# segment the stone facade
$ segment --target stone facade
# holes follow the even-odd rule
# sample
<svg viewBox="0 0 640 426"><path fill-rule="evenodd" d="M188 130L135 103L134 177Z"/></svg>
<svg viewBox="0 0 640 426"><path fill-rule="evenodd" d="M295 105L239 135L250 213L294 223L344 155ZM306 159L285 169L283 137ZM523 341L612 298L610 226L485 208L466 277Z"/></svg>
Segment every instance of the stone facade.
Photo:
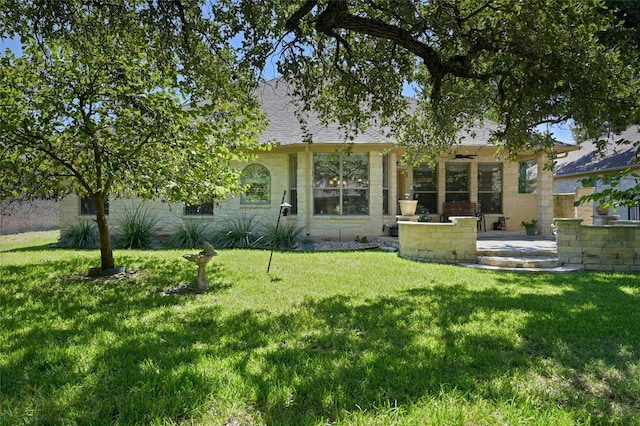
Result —
<svg viewBox="0 0 640 426"><path fill-rule="evenodd" d="M392 208L389 215L383 215L383 199L378 195L383 193L382 162L382 152L374 151L369 152L369 192L370 196L369 215L313 215L313 193L312 172L313 152L309 150L300 152L258 154L255 160L248 164L235 164L240 169L252 164L259 164L268 169L271 179L271 196L268 204L260 205L243 205L237 195L218 201L213 214L200 216L185 215L183 205L164 202L160 200L144 201L145 209L154 213L159 219L160 228L158 232L161 236L169 236L185 221L194 221L206 223L213 228L225 222L241 217L253 217L257 224L276 224L284 190L288 188L290 183L289 154L297 157L297 214L287 216L286 221L295 221L304 228L303 236L310 239L352 240L359 236L377 237L383 233L382 225L392 220L396 211ZM94 220L94 216L80 215L79 197L72 194L62 200L60 212L60 226L64 228L80 220ZM126 209L135 208L141 201L124 197L110 199L108 222L111 229L116 229L119 214ZM289 190L284 201L291 202Z"/></svg>
<svg viewBox="0 0 640 426"><path fill-rule="evenodd" d="M145 201L145 208L155 213L160 219L160 234L164 236L170 235L185 221L194 221L207 223L213 228L224 222L242 217L253 217L258 224L274 224L277 219L284 189L288 190L285 201L291 203L292 161L297 164L296 172L297 213L287 216L287 221L295 220L304 230L302 236L312 240L350 241L358 237L373 237L385 234L385 225L394 225L399 209L396 201L410 191L413 177L412 168L399 165L400 152L392 150L384 152L389 146L374 143L354 145L350 152L367 152L369 156L368 215L346 215L314 214L313 158L314 152L336 152L336 146L323 144L285 147L257 153L255 160L248 164L234 164L240 170L252 164L262 165L269 171L271 192L269 203L257 205L241 204L241 196L231 196L226 200L218 200L213 215L194 216L184 214L182 204L169 204L161 200ZM461 160L443 156L437 164L438 187L438 205L440 209L445 201L446 191L445 170L446 162L469 163L469 201L478 203L478 169L480 164L502 164L502 212L493 214L484 212L487 228L491 229L499 217L506 217L507 230L521 230L520 222L537 218L540 222L540 214L553 218L553 194L544 192L525 194L518 192L518 163L495 159L495 147L477 149L478 154L474 158ZM74 194L63 199L60 209L60 224L63 228L81 220L94 220L93 216L80 215L79 199ZM118 215L124 210L134 208L140 202L134 199L111 197L109 221L111 227L116 228ZM387 158L387 170L386 183L383 175L383 161ZM388 209L384 209L382 193L387 192ZM431 212L431 218L435 222L441 218L439 212ZM550 234L550 227L538 230L542 234ZM540 206L544 208L544 212L539 211Z"/></svg>
<svg viewBox="0 0 640 426"><path fill-rule="evenodd" d="M557 234L557 250L559 259L563 264L584 265L586 270L629 272L640 272L640 221L636 224L595 226L591 225L584 225L582 219L555 219Z"/></svg>

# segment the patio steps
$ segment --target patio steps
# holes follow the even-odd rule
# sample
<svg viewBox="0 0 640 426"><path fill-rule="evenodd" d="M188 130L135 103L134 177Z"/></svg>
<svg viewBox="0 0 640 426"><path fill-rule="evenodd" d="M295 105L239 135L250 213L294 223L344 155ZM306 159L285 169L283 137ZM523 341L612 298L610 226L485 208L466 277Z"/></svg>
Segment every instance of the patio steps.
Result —
<svg viewBox="0 0 640 426"><path fill-rule="evenodd" d="M504 271L517 272L540 273L568 273L583 270L582 266L562 265L554 252L548 251L532 251L519 249L521 250L490 250L478 251L477 263L473 264L460 264L463 266L480 269Z"/></svg>

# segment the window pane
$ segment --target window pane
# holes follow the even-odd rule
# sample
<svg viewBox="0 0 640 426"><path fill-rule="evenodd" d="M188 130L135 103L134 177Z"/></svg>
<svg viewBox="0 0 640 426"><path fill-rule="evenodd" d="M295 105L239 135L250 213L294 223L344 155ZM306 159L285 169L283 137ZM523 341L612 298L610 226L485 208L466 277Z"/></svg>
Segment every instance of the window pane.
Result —
<svg viewBox="0 0 640 426"><path fill-rule="evenodd" d="M389 189L388 191L389 185L389 157L387 154L383 154L382 159L382 169L383 177L382 175L383 198L382 202L383 202L382 212L384 216L385 215L389 214Z"/></svg>
<svg viewBox="0 0 640 426"><path fill-rule="evenodd" d="M96 215L96 207L95 202L92 198L86 197L82 197L80 200L80 215ZM109 202L108 197L105 201L105 215L109 215Z"/></svg>
<svg viewBox="0 0 640 426"><path fill-rule="evenodd" d="M343 214L348 215L368 215L368 207L367 190L348 189L343 192Z"/></svg>
<svg viewBox="0 0 640 426"><path fill-rule="evenodd" d="M523 194L534 193L536 192L536 182L535 177L537 174L537 160L529 160L531 161L520 162L519 165L518 188L518 192Z"/></svg>
<svg viewBox="0 0 640 426"><path fill-rule="evenodd" d="M502 191L502 169L501 164L495 163L497 164L478 164L478 181L479 191L500 192Z"/></svg>
<svg viewBox="0 0 640 426"><path fill-rule="evenodd" d="M247 188L243 194L241 194L241 204L268 204L270 201L271 190L270 192L270 175L268 170L262 165L255 164L246 167L243 171L241 180L242 184L247 186Z"/></svg>
<svg viewBox="0 0 640 426"><path fill-rule="evenodd" d="M483 213L502 213L502 164L498 163L490 163L482 164L482 163L478 165L478 203L479 201Z"/></svg>
<svg viewBox="0 0 640 426"><path fill-rule="evenodd" d="M413 169L413 176L414 198L418 200L418 205L416 210L416 214L434 213L438 211L437 208L437 169L429 166L428 164L423 164Z"/></svg>
<svg viewBox="0 0 640 426"><path fill-rule="evenodd" d="M466 202L470 201L469 192L469 163L447 163L445 166L445 177L446 185L445 202L465 201Z"/></svg>
<svg viewBox="0 0 640 426"><path fill-rule="evenodd" d="M423 165L417 168L414 168L413 173L413 177L414 191L426 191L433 192L437 191L437 170L426 165Z"/></svg>
<svg viewBox="0 0 640 426"><path fill-rule="evenodd" d="M469 188L469 163L446 163L446 191L464 192L468 192Z"/></svg>
<svg viewBox="0 0 640 426"><path fill-rule="evenodd" d="M418 205L416 209L416 214L435 213L438 211L437 206L437 193L415 193L413 198L418 200Z"/></svg>
<svg viewBox="0 0 640 426"><path fill-rule="evenodd" d="M314 189L314 214L320 215L327 214L339 214L340 192L338 189L326 190L328 189Z"/></svg>
<svg viewBox="0 0 640 426"><path fill-rule="evenodd" d="M480 207L483 214L492 213L502 213L501 200L501 193L478 193L478 202L480 203Z"/></svg>
<svg viewBox="0 0 640 426"><path fill-rule="evenodd" d="M470 198L469 197L469 193L467 192L447 192L445 198L445 202L468 202Z"/></svg>
<svg viewBox="0 0 640 426"><path fill-rule="evenodd" d="M213 215L213 203L206 202L196 205L189 205L184 207L184 215Z"/></svg>
<svg viewBox="0 0 640 426"><path fill-rule="evenodd" d="M334 153L314 153L314 188L330 188L339 186L340 180L340 167L339 156Z"/></svg>
<svg viewBox="0 0 640 426"><path fill-rule="evenodd" d="M352 188L355 187L364 188L368 187L368 154L364 153L354 153L349 155L343 155L343 171L342 178L344 186Z"/></svg>
<svg viewBox="0 0 640 426"><path fill-rule="evenodd" d="M297 174L298 170L297 163L297 154L290 154L289 157L289 202L291 205L290 214L296 215L298 211L297 206Z"/></svg>

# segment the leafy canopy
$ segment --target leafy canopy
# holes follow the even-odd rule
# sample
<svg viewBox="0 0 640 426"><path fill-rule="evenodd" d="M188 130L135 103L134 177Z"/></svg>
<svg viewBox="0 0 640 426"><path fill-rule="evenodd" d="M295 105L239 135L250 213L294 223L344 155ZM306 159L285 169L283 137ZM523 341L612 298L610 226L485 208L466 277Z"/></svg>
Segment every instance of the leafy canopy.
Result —
<svg viewBox="0 0 640 426"><path fill-rule="evenodd" d="M203 199L219 198L240 186L239 173L231 167L231 161L248 159L250 150L256 148L259 134L264 126L263 118L251 93L252 79L246 77L228 43L227 35L216 30L213 20L205 20L197 3L135 1L106 3L75 0L43 3L35 1L8 1L8 12L0 21L1 35L18 35L24 52L19 58L7 50L0 59L0 135L0 198L75 192L96 202L96 218L100 232L102 269L111 269L114 265L104 207L108 195L134 195L143 198L159 197L172 201L198 203Z"/></svg>
<svg viewBox="0 0 640 426"><path fill-rule="evenodd" d="M409 150L407 160L414 162L438 154L458 141L460 129L469 129L490 120L498 126L488 125L494 142L503 147L506 155L530 148L550 148L554 140L536 131L538 125L562 123L572 120L585 136L594 136L619 125L619 115L630 107L626 101L631 90L636 90L635 70L625 67L618 46L602 44L602 35L619 26L615 16L598 0L441 0L403 1L393 0L277 1L239 0L228 2L244 13L247 57L257 63L267 52L279 51L278 70L295 82L304 107L318 109L326 119L336 118L353 132L362 131L370 122L378 120L400 139L400 144ZM417 93L416 103L409 102L400 95L405 84L413 85Z"/></svg>

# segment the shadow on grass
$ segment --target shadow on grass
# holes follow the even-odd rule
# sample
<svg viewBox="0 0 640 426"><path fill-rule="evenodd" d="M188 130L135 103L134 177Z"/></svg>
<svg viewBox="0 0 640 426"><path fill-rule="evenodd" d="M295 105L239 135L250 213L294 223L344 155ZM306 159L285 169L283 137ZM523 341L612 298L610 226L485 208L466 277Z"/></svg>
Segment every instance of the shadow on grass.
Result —
<svg viewBox="0 0 640 426"><path fill-rule="evenodd" d="M150 419L179 423L218 409L217 405L253 407L266 424L311 424L338 421L351 411L375 412L388 404L407 407L451 389L470 397L525 406L532 401L538 410L565 408L582 421L611 419L630 424L639 414L640 384L631 377L640 352L638 296L638 278L592 274L576 275L574 279L501 275L496 286L481 290L461 285L433 285L413 288L388 297L360 300L344 295L309 300L278 316L264 311L230 311L214 303L215 292L196 298L162 298L158 292L171 281L193 277L192 265L131 257L142 267L153 265L155 276L125 282L97 283L54 280L45 285L21 289L19 275L24 272L27 283L35 279L26 268L8 269L12 278L2 284L15 292L2 291L3 323L11 331L2 341L10 356L0 368L3 385L4 404L33 409L33 423L71 422L140 424ZM79 266L73 261L46 266L45 271L72 270ZM550 379L541 389L524 390L527 378L543 380ZM607 385L605 390L592 387L591 376ZM556 292L541 291L551 283L557 285ZM556 389L555 379L567 381ZM514 376L526 378L519 384ZM217 270L211 276L225 275Z"/></svg>

